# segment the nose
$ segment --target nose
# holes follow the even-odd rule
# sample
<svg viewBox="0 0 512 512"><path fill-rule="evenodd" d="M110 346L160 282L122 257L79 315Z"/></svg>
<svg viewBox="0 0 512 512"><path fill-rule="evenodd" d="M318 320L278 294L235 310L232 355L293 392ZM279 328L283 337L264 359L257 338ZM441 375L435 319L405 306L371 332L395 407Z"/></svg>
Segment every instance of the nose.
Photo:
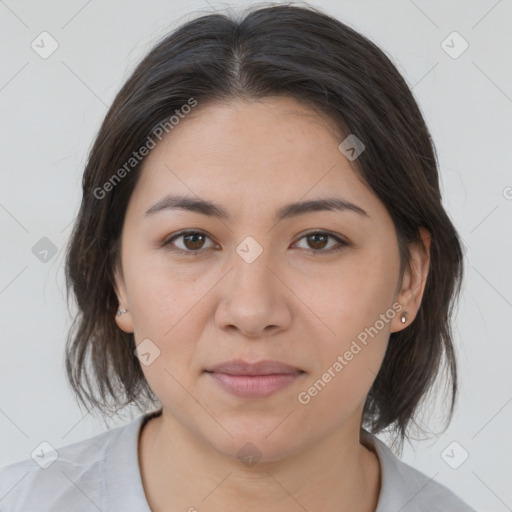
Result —
<svg viewBox="0 0 512 512"><path fill-rule="evenodd" d="M227 331L238 332L243 336L249 338L262 338L289 328L292 318L291 302L293 294L283 283L283 279L275 265L270 262L265 250L256 260L249 263L235 253L233 260L233 268L219 285L220 298L215 316L215 320L218 327Z"/></svg>

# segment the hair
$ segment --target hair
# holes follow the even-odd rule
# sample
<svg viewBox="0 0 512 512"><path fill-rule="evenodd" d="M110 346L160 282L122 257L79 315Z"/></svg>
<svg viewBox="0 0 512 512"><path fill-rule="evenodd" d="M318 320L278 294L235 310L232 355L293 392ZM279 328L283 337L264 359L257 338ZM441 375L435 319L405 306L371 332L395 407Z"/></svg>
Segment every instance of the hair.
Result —
<svg viewBox="0 0 512 512"><path fill-rule="evenodd" d="M144 158L112 186L104 186L113 176L111 172L131 160L134 151L142 147L156 128L192 99L202 105L282 96L291 97L333 120L344 135L354 134L365 144L365 149L352 164L357 173L388 209L396 230L400 257L400 281L410 264L410 243L421 243L419 228L424 227L431 233L430 264L421 304L414 322L398 332L391 333L384 359L365 401L362 422L372 434L388 429L401 447L417 411L443 369L447 370L447 379L450 395L448 424L452 419L457 393L457 369L450 322L463 277L463 253L458 234L443 207L439 187L437 155L423 116L405 80L382 50L354 29L313 7L281 4L249 9L242 19L234 15L208 14L189 21L165 36L143 59L120 89L101 126L88 156L82 182L83 197L66 253L66 281L68 297L72 289L79 309L70 328L65 357L67 379L82 404L113 414L131 403L142 410L159 402L144 377L135 349L134 335L120 330L115 321L118 299L115 290L115 269L120 260L120 240L127 205L138 180Z"/></svg>

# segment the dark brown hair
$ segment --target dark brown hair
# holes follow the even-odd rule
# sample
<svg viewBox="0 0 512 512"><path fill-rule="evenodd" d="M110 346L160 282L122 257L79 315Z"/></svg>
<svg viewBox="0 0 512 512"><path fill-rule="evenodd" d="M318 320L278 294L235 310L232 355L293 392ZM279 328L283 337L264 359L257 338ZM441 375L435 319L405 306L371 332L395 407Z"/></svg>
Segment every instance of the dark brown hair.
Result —
<svg viewBox="0 0 512 512"><path fill-rule="evenodd" d="M88 410L88 404L104 412L115 413L130 403L142 409L159 403L146 381L135 353L134 336L119 329L115 321L118 302L114 287L114 270L119 260L120 236L127 206L140 174L141 162L105 192L97 193L132 156L133 152L142 146L155 128L193 98L200 106L212 102L227 102L237 99L256 99L281 95L292 97L334 120L344 135L354 134L365 144L365 151L353 162L354 168L390 212L397 233L402 271L409 265L409 243L420 242L419 227L425 227L432 235L429 272L421 305L415 320L403 330L391 334L384 361L367 397L362 422L374 434L388 428L402 444L420 403L427 396L442 368L448 369L450 393L449 420L453 413L457 390L457 373L450 321L463 276L463 257L458 234L443 207L440 194L437 158L427 126L409 87L385 53L357 31L311 6L276 5L250 8L243 18L211 13L183 24L157 44L138 66L117 95L104 120L89 155L83 178L83 198L68 248L66 263L67 292L74 292L78 308L66 347L66 372L72 388Z"/></svg>

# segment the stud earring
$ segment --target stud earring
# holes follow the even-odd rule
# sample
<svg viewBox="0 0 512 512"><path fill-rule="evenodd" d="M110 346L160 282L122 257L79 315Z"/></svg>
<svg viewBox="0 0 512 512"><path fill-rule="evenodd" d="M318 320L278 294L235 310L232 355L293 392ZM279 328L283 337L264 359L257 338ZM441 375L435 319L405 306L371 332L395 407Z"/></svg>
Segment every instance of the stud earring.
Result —
<svg viewBox="0 0 512 512"><path fill-rule="evenodd" d="M406 320L406 316L408 312L406 310L401 316L401 321L404 325L405 324L407 319Z"/></svg>
<svg viewBox="0 0 512 512"><path fill-rule="evenodd" d="M128 312L128 310L126 309L120 310L122 309L118 309L117 314L117 316L121 316L123 314Z"/></svg>

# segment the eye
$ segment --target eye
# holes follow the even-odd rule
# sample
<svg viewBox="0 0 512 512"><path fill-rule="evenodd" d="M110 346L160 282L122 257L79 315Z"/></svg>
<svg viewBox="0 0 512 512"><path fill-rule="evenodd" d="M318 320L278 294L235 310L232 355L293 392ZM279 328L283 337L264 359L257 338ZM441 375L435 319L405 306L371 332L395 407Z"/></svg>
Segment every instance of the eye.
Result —
<svg viewBox="0 0 512 512"><path fill-rule="evenodd" d="M210 237L201 231L187 230L179 233L164 241L161 245L173 252L179 254L194 255L198 255L204 247L204 243L206 239L210 239ZM312 231L302 236L299 240L306 239L310 248L306 247L305 250L316 255L315 253L329 253L341 249L350 244L339 237L324 231ZM324 250L328 246L327 241L330 239L335 240L336 244ZM176 245L175 241L182 239L182 247ZM205 247L207 249L212 247Z"/></svg>
<svg viewBox="0 0 512 512"><path fill-rule="evenodd" d="M205 239L211 238L203 232L190 230L181 232L168 239L161 244L167 248L167 249L178 254L197 255L202 248ZM174 241L179 239L183 239L184 248L176 248Z"/></svg>
<svg viewBox="0 0 512 512"><path fill-rule="evenodd" d="M305 248L307 251L316 255L315 253L328 253L339 250L350 244L344 240L339 237L332 234L328 232L322 231L313 231L306 234L299 240L306 239L309 247L313 247L312 249L307 247ZM328 238L335 240L337 243L325 250L324 250L327 245Z"/></svg>

